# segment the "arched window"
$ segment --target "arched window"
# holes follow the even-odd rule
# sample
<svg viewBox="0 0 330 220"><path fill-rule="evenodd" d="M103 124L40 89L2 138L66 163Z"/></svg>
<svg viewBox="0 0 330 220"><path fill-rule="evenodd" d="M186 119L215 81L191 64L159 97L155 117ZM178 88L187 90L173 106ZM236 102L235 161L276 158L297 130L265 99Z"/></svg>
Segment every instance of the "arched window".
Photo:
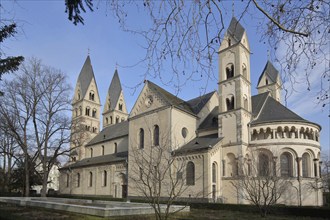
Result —
<svg viewBox="0 0 330 220"><path fill-rule="evenodd" d="M110 118L110 124L113 124L113 119L111 115Z"/></svg>
<svg viewBox="0 0 330 220"><path fill-rule="evenodd" d="M78 114L78 110L79 109L75 108L75 115L77 118Z"/></svg>
<svg viewBox="0 0 330 220"><path fill-rule="evenodd" d="M119 116L117 116L116 119L116 124L119 123Z"/></svg>
<svg viewBox="0 0 330 220"><path fill-rule="evenodd" d="M243 99L244 107L247 111L248 109L248 100L246 95L244 95Z"/></svg>
<svg viewBox="0 0 330 220"><path fill-rule="evenodd" d="M232 39L228 38L228 47L232 46L231 45L231 40Z"/></svg>
<svg viewBox="0 0 330 220"><path fill-rule="evenodd" d="M90 91L89 96L89 100L95 101L94 100L94 91Z"/></svg>
<svg viewBox="0 0 330 220"><path fill-rule="evenodd" d="M106 124L110 123L109 122L108 118L106 116L105 121L106 119Z"/></svg>
<svg viewBox="0 0 330 220"><path fill-rule="evenodd" d="M232 64L228 64L226 68L226 78L228 79L234 77L234 65Z"/></svg>
<svg viewBox="0 0 330 220"><path fill-rule="evenodd" d="M122 111L123 109L123 104L121 103L119 103L119 110Z"/></svg>
<svg viewBox="0 0 330 220"><path fill-rule="evenodd" d="M80 90L78 90L77 95L77 99L80 100L81 99Z"/></svg>
<svg viewBox="0 0 330 220"><path fill-rule="evenodd" d="M79 106L79 115L82 115L82 108L83 107Z"/></svg>
<svg viewBox="0 0 330 220"><path fill-rule="evenodd" d="M217 165L214 161L212 164L212 182L215 183L216 183L217 179Z"/></svg>
<svg viewBox="0 0 330 220"><path fill-rule="evenodd" d="M85 111L85 115L90 116L90 107L86 107Z"/></svg>
<svg viewBox="0 0 330 220"><path fill-rule="evenodd" d="M304 153L302 156L302 176L304 177L308 177L312 176L310 174L310 155L308 153Z"/></svg>
<svg viewBox="0 0 330 220"><path fill-rule="evenodd" d="M269 165L269 158L266 154L262 153L260 153L258 158L259 160L259 165L258 163L259 169L258 169L259 171L259 175L262 176L269 176L269 170L270 172Z"/></svg>
<svg viewBox="0 0 330 220"><path fill-rule="evenodd" d="M226 99L226 103L227 111L232 110L233 110L235 105L234 106L235 100L235 99L233 95L231 95L227 98Z"/></svg>
<svg viewBox="0 0 330 220"><path fill-rule="evenodd" d="M159 126L157 125L154 126L153 135L153 144L154 146L158 146L159 144Z"/></svg>
<svg viewBox="0 0 330 220"><path fill-rule="evenodd" d="M96 114L97 110L95 109L93 109L92 113L92 117L96 118Z"/></svg>
<svg viewBox="0 0 330 220"><path fill-rule="evenodd" d="M292 172L293 168L292 170L292 157L290 153L284 152L286 153L283 153L280 157L281 176L286 177L291 177L293 175Z"/></svg>
<svg viewBox="0 0 330 220"><path fill-rule="evenodd" d="M114 143L114 153L117 153L117 149L118 151L117 147L117 143Z"/></svg>
<svg viewBox="0 0 330 220"><path fill-rule="evenodd" d="M144 148L144 130L141 128L140 127L139 134L139 148L142 149Z"/></svg>
<svg viewBox="0 0 330 220"><path fill-rule="evenodd" d="M77 173L77 187L80 187L80 173Z"/></svg>
<svg viewBox="0 0 330 220"><path fill-rule="evenodd" d="M227 161L227 171L229 172L226 172L228 176L234 176L238 175L238 166L237 161L234 154L232 153L228 153L227 156L228 160Z"/></svg>
<svg viewBox="0 0 330 220"><path fill-rule="evenodd" d="M186 184L189 185L195 185L195 167L193 162L189 161L187 164L186 171Z"/></svg>
<svg viewBox="0 0 330 220"><path fill-rule="evenodd" d="M105 153L105 149L103 144L101 148L102 154L103 156Z"/></svg>
<svg viewBox="0 0 330 220"><path fill-rule="evenodd" d="M267 77L265 80L265 84L268 85L269 83Z"/></svg>
<svg viewBox="0 0 330 220"><path fill-rule="evenodd" d="M247 79L247 69L245 64L243 64L242 67L243 76Z"/></svg>
<svg viewBox="0 0 330 220"><path fill-rule="evenodd" d="M93 173L91 172L89 172L89 182L88 186L91 187L92 187L93 183L92 185L93 181Z"/></svg>
<svg viewBox="0 0 330 220"><path fill-rule="evenodd" d="M90 157L93 157L93 148L91 148L90 151Z"/></svg>
<svg viewBox="0 0 330 220"><path fill-rule="evenodd" d="M103 182L102 180L103 186L107 186L107 172L105 169L103 172Z"/></svg>

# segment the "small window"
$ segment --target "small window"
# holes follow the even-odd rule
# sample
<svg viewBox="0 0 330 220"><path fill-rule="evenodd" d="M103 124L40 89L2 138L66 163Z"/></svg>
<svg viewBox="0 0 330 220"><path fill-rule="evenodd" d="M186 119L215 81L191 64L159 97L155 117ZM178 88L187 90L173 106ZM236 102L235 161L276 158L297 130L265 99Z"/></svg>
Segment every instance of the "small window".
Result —
<svg viewBox="0 0 330 220"><path fill-rule="evenodd" d="M66 186L69 187L70 177L70 176L67 172L66 179Z"/></svg>
<svg viewBox="0 0 330 220"><path fill-rule="evenodd" d="M80 173L77 173L77 187L80 187Z"/></svg>
<svg viewBox="0 0 330 220"><path fill-rule="evenodd" d="M231 45L231 40L232 39L228 38L228 47L232 46Z"/></svg>
<svg viewBox="0 0 330 220"><path fill-rule="evenodd" d="M113 124L113 119L111 115L110 118L110 124Z"/></svg>
<svg viewBox="0 0 330 220"><path fill-rule="evenodd" d="M92 187L93 183L93 173L91 172L89 172L89 182L88 186L91 187Z"/></svg>
<svg viewBox="0 0 330 220"><path fill-rule="evenodd" d="M89 100L94 101L94 91L90 91L89 96Z"/></svg>
<svg viewBox="0 0 330 220"><path fill-rule="evenodd" d="M92 113L92 117L96 118L96 116L97 110L95 109L93 109Z"/></svg>
<svg viewBox="0 0 330 220"><path fill-rule="evenodd" d="M119 123L119 117L117 115L116 120L116 124Z"/></svg>
<svg viewBox="0 0 330 220"><path fill-rule="evenodd" d="M185 127L183 127L181 133L183 138L186 138L188 134L188 129Z"/></svg>
<svg viewBox="0 0 330 220"><path fill-rule="evenodd" d="M93 157L93 148L91 148L90 151L90 157Z"/></svg>
<svg viewBox="0 0 330 220"><path fill-rule="evenodd" d="M82 115L82 108L83 107L79 106L79 115Z"/></svg>
<svg viewBox="0 0 330 220"><path fill-rule="evenodd" d="M187 164L186 171L186 184L189 185L195 185L195 167L193 162L189 161Z"/></svg>
<svg viewBox="0 0 330 220"><path fill-rule="evenodd" d="M284 153L280 156L280 159L281 175L281 176L286 177L291 177L292 175L292 158L290 154L286 152Z"/></svg>
<svg viewBox="0 0 330 220"><path fill-rule="evenodd" d="M103 186L107 186L107 172L105 169L103 172Z"/></svg>
<svg viewBox="0 0 330 220"><path fill-rule="evenodd" d="M144 148L144 131L141 127L139 133L139 148L142 149Z"/></svg>
<svg viewBox="0 0 330 220"><path fill-rule="evenodd" d="M265 81L266 86L267 85L269 84L268 79L265 80Z"/></svg>
<svg viewBox="0 0 330 220"><path fill-rule="evenodd" d="M102 154L103 156L105 153L105 149L103 144L101 148Z"/></svg>
<svg viewBox="0 0 330 220"><path fill-rule="evenodd" d="M226 78L229 79L233 77L234 77L234 65L232 64L228 64L225 70L226 70Z"/></svg>
<svg viewBox="0 0 330 220"><path fill-rule="evenodd" d="M90 107L86 107L85 111L85 115L88 116L90 116Z"/></svg>
<svg viewBox="0 0 330 220"><path fill-rule="evenodd" d="M158 146L159 144L159 126L157 125L154 126L153 139L153 144L154 146Z"/></svg>
<svg viewBox="0 0 330 220"><path fill-rule="evenodd" d="M117 143L114 143L114 153L117 153L117 149L118 151L117 147Z"/></svg>
<svg viewBox="0 0 330 220"><path fill-rule="evenodd" d="M109 124L109 121L107 117L105 118L106 120L106 124Z"/></svg>
<svg viewBox="0 0 330 220"><path fill-rule="evenodd" d="M121 102L119 105L119 110L122 111L123 109L123 104Z"/></svg>
<svg viewBox="0 0 330 220"><path fill-rule="evenodd" d="M227 111L232 110L234 109L235 105L235 99L233 95L229 96L231 97L226 98L226 103Z"/></svg>

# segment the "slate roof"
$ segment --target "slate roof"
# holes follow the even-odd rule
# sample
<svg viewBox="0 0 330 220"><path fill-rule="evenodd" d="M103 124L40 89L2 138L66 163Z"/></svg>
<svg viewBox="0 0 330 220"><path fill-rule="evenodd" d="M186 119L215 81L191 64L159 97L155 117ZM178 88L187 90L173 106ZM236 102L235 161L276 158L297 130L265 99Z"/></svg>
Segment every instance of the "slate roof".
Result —
<svg viewBox="0 0 330 220"><path fill-rule="evenodd" d="M216 91L212 91L214 92L211 92L202 96L197 97L193 99L187 101L187 103L195 114L197 114L202 110L205 105L210 99L215 92L216 94Z"/></svg>
<svg viewBox="0 0 330 220"><path fill-rule="evenodd" d="M267 61L267 62L263 71L262 72L262 73L259 78L257 86L260 82L263 76L264 75L266 74L267 75L269 80L270 80L270 83L275 83L279 74L278 70L276 69L270 61Z"/></svg>
<svg viewBox="0 0 330 220"><path fill-rule="evenodd" d="M124 152L120 152L115 154L111 154L94 157L90 158L86 158L82 160L78 161L73 164L67 165L59 169L60 170L78 168L83 167L94 166L102 164L106 164L124 161L126 161L128 156L128 152L126 151Z"/></svg>
<svg viewBox="0 0 330 220"><path fill-rule="evenodd" d="M129 131L128 125L128 121L125 121L123 122L111 125L107 127L106 127L89 142L86 146L89 146L95 144L100 143L128 135L128 129Z"/></svg>
<svg viewBox="0 0 330 220"><path fill-rule="evenodd" d="M211 135L207 136L194 138L194 139L185 145L178 149L173 152L175 154L179 154L197 151L206 149L210 149L214 147L222 138L218 138L216 133L215 135Z"/></svg>
<svg viewBox="0 0 330 220"><path fill-rule="evenodd" d="M284 106L279 102L274 99L270 96L269 97L268 92L266 93L261 94L254 96L252 96L252 107L253 117L258 117L251 121L251 125L269 122L304 122L311 123Z"/></svg>
<svg viewBox="0 0 330 220"><path fill-rule="evenodd" d="M110 99L110 110L114 110L117 104L119 98L122 91L121 83L119 77L117 69L116 69L114 74L110 85L108 90L108 94Z"/></svg>
<svg viewBox="0 0 330 220"><path fill-rule="evenodd" d="M192 114L194 114L194 113L189 104L183 100L172 94L155 84L147 80L147 82L149 86L149 88L161 96L163 100L164 100L170 105L175 106L179 108Z"/></svg>
<svg viewBox="0 0 330 220"><path fill-rule="evenodd" d="M239 23L235 17L233 17L228 28L227 32L232 36L238 41L240 41L242 38L245 31L245 30L241 24Z"/></svg>
<svg viewBox="0 0 330 220"><path fill-rule="evenodd" d="M85 97L87 90L91 82L94 77L94 74L89 55L88 55L82 68L78 78L77 83L79 82L80 84L81 89L82 97Z"/></svg>
<svg viewBox="0 0 330 220"><path fill-rule="evenodd" d="M199 130L201 130L213 128L218 128L218 120L219 108L218 106L214 108L204 120L200 125L198 129Z"/></svg>

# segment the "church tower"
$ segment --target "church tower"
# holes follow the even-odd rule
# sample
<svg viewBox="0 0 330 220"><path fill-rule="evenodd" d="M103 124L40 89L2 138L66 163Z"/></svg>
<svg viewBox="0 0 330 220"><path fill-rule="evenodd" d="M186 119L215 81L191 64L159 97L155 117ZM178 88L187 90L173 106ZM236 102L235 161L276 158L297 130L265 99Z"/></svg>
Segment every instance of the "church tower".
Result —
<svg viewBox="0 0 330 220"><path fill-rule="evenodd" d="M119 123L127 120L128 116L126 105L120 80L119 77L117 69L116 69L114 74L110 85L108 90L102 115L103 115L103 128L104 128L110 125Z"/></svg>
<svg viewBox="0 0 330 220"><path fill-rule="evenodd" d="M270 61L268 61L260 77L259 77L257 89L258 89L258 94L260 94L266 92L270 92L270 94L276 101L280 102L281 100L281 80L280 75L278 71L273 65Z"/></svg>
<svg viewBox="0 0 330 220"><path fill-rule="evenodd" d="M72 104L73 110L73 116L72 114L73 122L71 148L71 159L72 161L84 159L85 157L85 145L94 137L95 137L100 130L100 100L97 86L90 58L88 55L79 75L76 85Z"/></svg>
<svg viewBox="0 0 330 220"><path fill-rule="evenodd" d="M249 44L245 30L234 16L220 46L219 53L219 133L219 137L223 137L223 145L226 146L247 146L248 142L248 124L251 120L251 113L252 109L251 104L251 94L250 71L250 49Z"/></svg>

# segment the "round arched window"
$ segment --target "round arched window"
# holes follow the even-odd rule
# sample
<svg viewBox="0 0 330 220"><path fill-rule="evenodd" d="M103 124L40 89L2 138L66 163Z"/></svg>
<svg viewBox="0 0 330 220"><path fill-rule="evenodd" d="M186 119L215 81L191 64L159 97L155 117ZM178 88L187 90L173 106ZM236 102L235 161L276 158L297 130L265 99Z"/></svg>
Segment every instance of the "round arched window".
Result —
<svg viewBox="0 0 330 220"><path fill-rule="evenodd" d="M187 137L188 133L188 129L185 127L183 127L181 133L182 133L182 137L185 138Z"/></svg>

